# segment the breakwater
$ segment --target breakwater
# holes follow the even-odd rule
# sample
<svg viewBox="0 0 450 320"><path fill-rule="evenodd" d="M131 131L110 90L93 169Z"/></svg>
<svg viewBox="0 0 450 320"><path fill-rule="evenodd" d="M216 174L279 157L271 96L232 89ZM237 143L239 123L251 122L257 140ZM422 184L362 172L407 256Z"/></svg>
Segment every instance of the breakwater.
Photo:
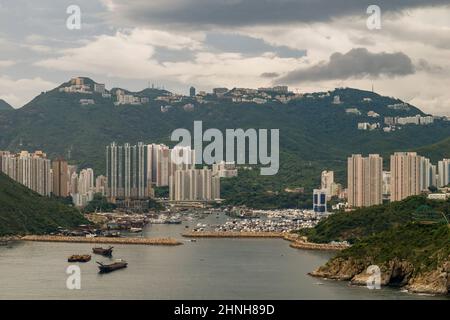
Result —
<svg viewBox="0 0 450 320"><path fill-rule="evenodd" d="M204 238L278 238L286 240L291 242L290 247L298 249L313 250L329 250L331 251L342 250L349 247L349 245L343 244L327 244L315 243L307 242L304 237L299 237L298 235L289 233L269 232L242 232L220 231L196 231L194 232L187 232L182 234L183 237Z"/></svg>
<svg viewBox="0 0 450 320"><path fill-rule="evenodd" d="M51 242L67 242L78 243L119 244L147 245L161 245L172 246L181 245L182 243L172 238L119 238L97 237L90 238L82 237L58 236L36 235L29 235L21 238L21 240L26 241Z"/></svg>
<svg viewBox="0 0 450 320"><path fill-rule="evenodd" d="M349 247L349 245L341 244L332 244L328 243L324 244L320 243L313 243L305 241L295 241L290 244L290 247L298 249L309 250L323 250L323 251L327 250L334 251L338 251L343 250Z"/></svg>

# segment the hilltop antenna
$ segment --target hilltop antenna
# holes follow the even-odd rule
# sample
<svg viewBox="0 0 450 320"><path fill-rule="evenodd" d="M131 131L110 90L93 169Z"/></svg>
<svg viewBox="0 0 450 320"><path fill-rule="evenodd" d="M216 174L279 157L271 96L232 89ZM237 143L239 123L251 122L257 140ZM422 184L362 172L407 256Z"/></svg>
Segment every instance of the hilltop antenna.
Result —
<svg viewBox="0 0 450 320"><path fill-rule="evenodd" d="M372 93L374 93L374 84L372 82Z"/></svg>

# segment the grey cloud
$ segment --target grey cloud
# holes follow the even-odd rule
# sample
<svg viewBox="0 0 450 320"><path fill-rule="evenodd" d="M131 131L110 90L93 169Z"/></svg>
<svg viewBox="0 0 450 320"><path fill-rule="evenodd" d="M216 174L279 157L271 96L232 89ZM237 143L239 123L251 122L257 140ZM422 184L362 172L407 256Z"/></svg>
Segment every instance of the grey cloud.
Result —
<svg viewBox="0 0 450 320"><path fill-rule="evenodd" d="M156 60L161 63L168 62L176 62L191 61L195 59L195 53L189 50L174 50L162 47L156 47L155 50L153 57Z"/></svg>
<svg viewBox="0 0 450 320"><path fill-rule="evenodd" d="M138 23L151 25L158 24L164 24L168 26L180 25L203 26L207 25L230 26L281 24L300 22L328 21L333 18L358 14L366 17L366 10L368 6L374 4L372 0L256 0L137 0L124 2L117 0L111 0L115 6L113 18L122 17L134 24ZM450 0L380 0L375 3L380 6L383 12L396 12L406 9L438 5L450 5Z"/></svg>
<svg viewBox="0 0 450 320"><path fill-rule="evenodd" d="M210 32L206 34L205 44L209 47L224 52L238 52L247 55L259 55L266 52L273 52L282 58L298 58L306 55L306 50L299 50L290 48L287 46L274 46L269 44L262 39L247 36L234 33Z"/></svg>
<svg viewBox="0 0 450 320"><path fill-rule="evenodd" d="M262 72L261 77L266 78L275 78L279 76L279 74L275 72L265 72L267 73L263 73Z"/></svg>
<svg viewBox="0 0 450 320"><path fill-rule="evenodd" d="M444 70L445 69L440 66L433 64L430 63L424 59L420 59L417 63L416 65L416 69L419 71L424 71L430 73L442 73Z"/></svg>
<svg viewBox="0 0 450 320"><path fill-rule="evenodd" d="M371 77L376 78L383 75L390 77L407 75L415 73L415 68L410 58L402 52L392 53L372 53L364 48L355 48L344 54L340 53L333 53L330 57L329 61L320 63L307 68L295 70L278 79L277 82L286 84L308 81L317 81L328 80Z"/></svg>

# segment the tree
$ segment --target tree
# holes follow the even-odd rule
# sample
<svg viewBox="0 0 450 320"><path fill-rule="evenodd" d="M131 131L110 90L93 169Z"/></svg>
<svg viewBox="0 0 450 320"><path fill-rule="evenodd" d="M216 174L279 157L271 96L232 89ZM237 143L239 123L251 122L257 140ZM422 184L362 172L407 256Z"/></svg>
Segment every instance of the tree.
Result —
<svg viewBox="0 0 450 320"><path fill-rule="evenodd" d="M108 202L106 197L99 193L96 193L93 198L93 200L88 203L84 209L84 212L109 211L113 211L116 207L116 205Z"/></svg>

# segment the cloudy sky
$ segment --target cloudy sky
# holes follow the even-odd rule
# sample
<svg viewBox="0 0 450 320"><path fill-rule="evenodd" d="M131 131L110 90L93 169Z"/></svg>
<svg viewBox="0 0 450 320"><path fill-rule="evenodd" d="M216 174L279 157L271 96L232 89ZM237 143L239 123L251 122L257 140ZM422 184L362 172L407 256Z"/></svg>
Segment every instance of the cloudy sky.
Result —
<svg viewBox="0 0 450 320"><path fill-rule="evenodd" d="M450 0L385 0L379 1L343 0L123 0L0 0L0 97L16 107L20 107L42 91L50 89L74 76L87 76L106 84L108 88L119 86L133 90L140 90L152 83L186 95L191 84L199 90L209 90L214 87L254 87L288 84L292 90L301 92L324 91L339 87L353 87L370 90L373 85L380 94L398 97L432 114L450 115ZM71 30L65 25L69 16L66 11L70 5L77 5L81 10L81 30ZM366 10L373 3L381 8L381 28L370 30L366 21L372 16Z"/></svg>

